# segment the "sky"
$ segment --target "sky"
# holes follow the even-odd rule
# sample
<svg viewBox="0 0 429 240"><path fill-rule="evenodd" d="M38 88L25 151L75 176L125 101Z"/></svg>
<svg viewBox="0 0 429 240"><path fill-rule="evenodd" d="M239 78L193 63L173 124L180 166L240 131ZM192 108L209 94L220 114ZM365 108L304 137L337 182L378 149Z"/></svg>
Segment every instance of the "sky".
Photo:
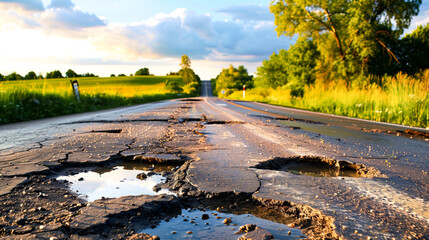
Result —
<svg viewBox="0 0 429 240"><path fill-rule="evenodd" d="M217 76L223 68L227 68L231 63L235 66L244 65L252 75L264 59L280 49L287 49L294 40L284 36L278 37L275 31L274 18L267 8L272 0L220 0L212 1L190 0L67 0L0 0L0 73L6 75L15 72L24 75L30 71L43 74L55 70L65 73L69 68L78 73L92 73L101 76L135 73L140 68L147 67L154 75L164 75L172 71L178 71L181 56L185 54L190 57L194 71L205 81ZM423 0L419 15L414 18L407 32L410 32L418 26L429 22L429 0Z"/></svg>

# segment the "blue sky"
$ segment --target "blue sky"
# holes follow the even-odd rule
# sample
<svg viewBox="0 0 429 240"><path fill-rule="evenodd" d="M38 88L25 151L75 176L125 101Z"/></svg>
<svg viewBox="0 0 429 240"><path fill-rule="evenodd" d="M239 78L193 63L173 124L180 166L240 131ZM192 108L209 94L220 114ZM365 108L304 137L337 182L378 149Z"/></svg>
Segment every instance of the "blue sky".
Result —
<svg viewBox="0 0 429 240"><path fill-rule="evenodd" d="M147 0L0 0L0 1L0 73L7 74L15 71L23 75L30 71L43 73L57 69L63 72L70 68L79 73L91 72L103 76L122 73L129 74L142 67L148 67L153 74L162 75L179 69L180 56L186 54L191 57L193 69L204 79L214 78L224 68L231 64L235 66L243 65L253 74L263 60L279 49L288 47L293 42L289 38L277 36L273 22L274 18L267 8L272 0L219 0L215 1L187 0L165 0L159 1ZM409 32L418 25L429 22L429 2L424 0L419 15L414 19Z"/></svg>

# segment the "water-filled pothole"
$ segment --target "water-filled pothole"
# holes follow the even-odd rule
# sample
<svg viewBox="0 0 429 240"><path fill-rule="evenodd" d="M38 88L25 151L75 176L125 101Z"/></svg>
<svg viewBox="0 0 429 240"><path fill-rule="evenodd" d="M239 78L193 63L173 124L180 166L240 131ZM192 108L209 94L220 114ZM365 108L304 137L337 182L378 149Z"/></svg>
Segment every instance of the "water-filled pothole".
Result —
<svg viewBox="0 0 429 240"><path fill-rule="evenodd" d="M380 172L373 168L357 163L353 163L348 161L309 156L300 156L302 157L282 158L274 158L256 165L255 168L262 169L266 169L282 171L286 171L294 174L305 175L316 177L370 177L381 176Z"/></svg>
<svg viewBox="0 0 429 240"><path fill-rule="evenodd" d="M149 195L164 194L174 194L166 189L155 189L160 191L154 191L153 187L159 183L163 182L167 179L160 174L163 172L173 171L179 165L167 164L157 164L133 162L125 162L120 165L113 167L102 167L68 174L64 176L57 177L57 180L66 180L71 183L70 186L71 190L77 193L82 198L90 202L99 199L103 197L108 198L116 198L124 196L145 194Z"/></svg>
<svg viewBox="0 0 429 240"><path fill-rule="evenodd" d="M162 239L232 239L236 240L246 234L246 231L240 231L240 227L246 225L250 227L249 224L256 225L257 227L267 231L272 234L275 239L297 239L306 237L300 229L289 227L285 224L291 223L291 219L287 219L284 215L272 209L264 208L259 214L255 212L256 207L240 207L233 210L224 208L215 210L206 209L202 210L182 210L181 214L171 219L162 221L159 225L151 229L145 229L140 232L158 236Z"/></svg>

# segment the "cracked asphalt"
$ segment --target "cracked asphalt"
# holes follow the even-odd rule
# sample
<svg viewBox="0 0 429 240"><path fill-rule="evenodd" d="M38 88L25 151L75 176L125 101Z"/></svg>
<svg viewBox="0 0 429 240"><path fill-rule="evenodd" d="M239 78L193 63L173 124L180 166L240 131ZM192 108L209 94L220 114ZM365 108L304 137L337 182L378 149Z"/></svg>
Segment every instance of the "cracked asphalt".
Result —
<svg viewBox="0 0 429 240"><path fill-rule="evenodd" d="M180 99L117 109L0 126L0 239L23 239L27 238L46 239L152 239L151 236L139 234L139 229L156 226L161 220L171 218L187 205L198 206L211 201L236 205L251 201L261 206L277 210L291 217L291 221L310 239L429 239L429 143L428 130L334 116L249 102L223 100L210 96L210 83L204 83L202 98ZM57 181L55 177L64 172L78 172L84 168L100 166L115 166L125 161L162 162L179 162L184 164L175 172L166 172L167 182L159 186L174 191L177 195L156 195L124 196L120 198L103 198L89 203L70 190L66 182Z"/></svg>

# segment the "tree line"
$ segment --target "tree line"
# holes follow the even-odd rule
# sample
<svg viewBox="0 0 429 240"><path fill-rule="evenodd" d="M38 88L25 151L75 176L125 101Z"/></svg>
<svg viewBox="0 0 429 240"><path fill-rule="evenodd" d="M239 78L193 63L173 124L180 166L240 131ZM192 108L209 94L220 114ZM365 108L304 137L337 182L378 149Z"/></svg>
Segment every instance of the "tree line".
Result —
<svg viewBox="0 0 429 240"><path fill-rule="evenodd" d="M41 74L37 75L34 71L31 71L24 76L21 75L14 72L10 74L5 76L1 74L0 75L0 81L5 81L24 80L45 79L63 78L67 78L88 77L98 77L98 76L92 73L77 74L76 72L70 69L63 75L60 70L56 70L49 72L44 76Z"/></svg>

